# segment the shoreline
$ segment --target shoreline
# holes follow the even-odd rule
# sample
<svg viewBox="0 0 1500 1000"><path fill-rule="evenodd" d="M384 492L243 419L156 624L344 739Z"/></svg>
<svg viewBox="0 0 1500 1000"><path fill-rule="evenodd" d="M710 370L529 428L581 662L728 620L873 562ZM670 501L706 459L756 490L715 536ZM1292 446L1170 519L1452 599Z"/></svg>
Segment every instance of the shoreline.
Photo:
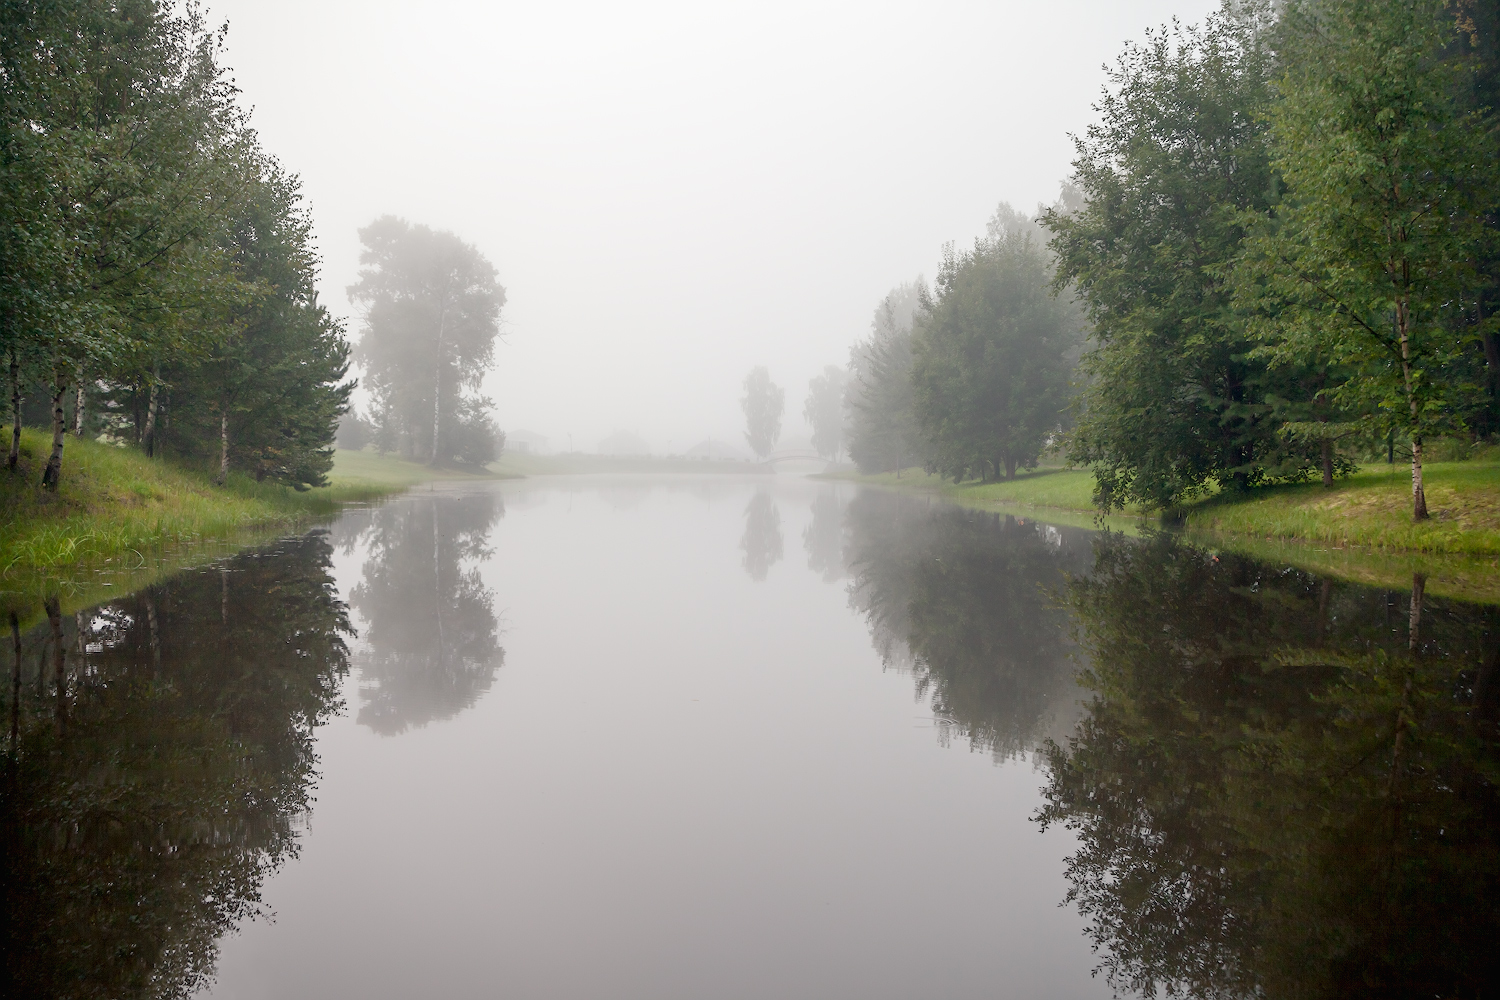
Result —
<svg viewBox="0 0 1500 1000"><path fill-rule="evenodd" d="M1316 483L1262 488L1243 498L1211 497L1198 501L1173 520L1139 511L1104 515L1091 505L1092 476L1085 470L1045 469L1000 482L956 484L915 470L866 476L851 472L830 472L814 478L936 496L971 508L1029 516L1064 525L1110 529L1136 535L1153 530L1172 531L1209 550L1230 551L1360 583L1400 590L1409 589L1414 573L1426 577L1432 593L1490 604L1500 603L1500 462L1433 463L1426 478L1432 521L1412 526L1400 505L1410 502L1409 482L1384 468L1365 469L1327 489Z"/></svg>

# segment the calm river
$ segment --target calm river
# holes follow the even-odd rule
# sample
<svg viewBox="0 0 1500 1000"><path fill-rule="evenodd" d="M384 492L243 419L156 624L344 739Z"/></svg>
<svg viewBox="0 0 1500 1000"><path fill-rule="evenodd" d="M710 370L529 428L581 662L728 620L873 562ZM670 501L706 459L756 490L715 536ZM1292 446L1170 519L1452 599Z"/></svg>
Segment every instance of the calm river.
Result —
<svg viewBox="0 0 1500 1000"><path fill-rule="evenodd" d="M5 683L4 996L280 998L506 997L521 1000L834 1000L1103 997L1176 989L1190 996L1487 996L1500 979L1500 612L1412 589L1383 592L1196 548L1167 533L1134 539L793 477L558 478L422 489L328 526L26 630Z"/></svg>

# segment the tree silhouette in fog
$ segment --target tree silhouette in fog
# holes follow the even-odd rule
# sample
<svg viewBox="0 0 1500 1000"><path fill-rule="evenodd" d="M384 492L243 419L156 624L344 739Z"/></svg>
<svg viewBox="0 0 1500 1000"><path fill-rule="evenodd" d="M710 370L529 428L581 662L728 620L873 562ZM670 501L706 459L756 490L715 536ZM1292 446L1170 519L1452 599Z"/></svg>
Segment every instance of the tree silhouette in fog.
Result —
<svg viewBox="0 0 1500 1000"><path fill-rule="evenodd" d="M745 526L740 545L743 555L742 565L748 575L755 581L764 581L770 568L783 557L783 539L780 528L780 514L769 492L759 491L751 499L744 510Z"/></svg>
<svg viewBox="0 0 1500 1000"><path fill-rule="evenodd" d="M746 440L756 455L763 460L769 457L780 435L782 418L784 410L784 390L771 381L766 367L756 367L747 376L744 382L745 395L741 398L741 406L746 418Z"/></svg>
<svg viewBox="0 0 1500 1000"><path fill-rule="evenodd" d="M64 615L49 601L50 620L23 636L6 673L7 756L0 829L0 995L12 997L188 997L210 983L220 936L262 908L259 892L264 878L297 852L294 823L310 809L315 769L313 730L340 708L339 692L347 667L347 615L332 586L327 541L317 533L190 573L74 615Z"/></svg>
<svg viewBox="0 0 1500 1000"><path fill-rule="evenodd" d="M373 414L377 447L438 463L454 459L479 465L494 459L504 439L489 417L490 401L477 393L485 373L491 368L505 290L498 283L495 269L477 248L461 241L456 235L385 215L358 231L362 245L360 280L347 290L351 301L364 307L363 331L355 356L366 369L365 381L374 398Z"/></svg>
<svg viewBox="0 0 1500 1000"><path fill-rule="evenodd" d="M1069 587L1082 641L1093 660L1085 681L1097 694L1074 738L1051 749L1043 822L1070 827L1079 840L1067 872L1110 984L1123 991L1200 997L1483 996L1500 977L1500 806L1496 711L1500 706L1500 618L1495 609L1426 597L1420 578L1409 593L1387 593L1197 548L1162 534L1143 544L1111 535L1100 541L1095 568Z"/></svg>
<svg viewBox="0 0 1500 1000"><path fill-rule="evenodd" d="M487 558L489 529L504 513L503 503L497 494L479 494L460 498L424 497L387 504L374 512L368 532L369 550L360 582L351 593L351 603L366 622L364 648L355 657L361 677L359 722L386 736L451 717L474 703L490 686L505 654L499 645L493 593L483 583L477 565L464 568L463 562Z"/></svg>

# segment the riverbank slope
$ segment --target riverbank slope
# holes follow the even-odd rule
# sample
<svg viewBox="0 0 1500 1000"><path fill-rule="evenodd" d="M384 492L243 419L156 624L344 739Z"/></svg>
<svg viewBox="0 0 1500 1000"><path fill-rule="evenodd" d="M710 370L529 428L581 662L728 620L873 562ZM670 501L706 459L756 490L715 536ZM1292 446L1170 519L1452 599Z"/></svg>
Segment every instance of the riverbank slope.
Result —
<svg viewBox="0 0 1500 1000"><path fill-rule="evenodd" d="M39 571L60 571L83 565L142 561L150 552L232 538L248 531L283 529L334 513L345 503L373 500L434 478L494 478L451 470L441 470L364 453L337 452L329 486L300 492L275 483L261 483L241 474L231 474L223 486L214 485L212 473L167 459L151 459L135 450L70 436L65 447L63 477L56 494L37 487L51 440L44 431L23 429L20 468L14 473L0 472L0 572L9 577Z"/></svg>
<svg viewBox="0 0 1500 1000"><path fill-rule="evenodd" d="M1486 601L1500 600L1500 461L1488 459L1428 464L1423 471L1431 520L1416 525L1410 521L1410 472L1403 466L1372 465L1326 489L1319 483L1259 488L1246 495L1222 494L1205 498L1179 512L1171 524L1205 546L1234 551L1374 585L1409 586L1412 573L1428 576L1435 591ZM1001 482L956 484L914 470L870 476L839 472L828 476L871 485L936 494L973 507L1035 512L1036 518L1080 525L1099 518L1092 502L1093 478L1086 469L1041 469ZM1110 527L1138 530L1162 520L1138 510L1105 520Z"/></svg>

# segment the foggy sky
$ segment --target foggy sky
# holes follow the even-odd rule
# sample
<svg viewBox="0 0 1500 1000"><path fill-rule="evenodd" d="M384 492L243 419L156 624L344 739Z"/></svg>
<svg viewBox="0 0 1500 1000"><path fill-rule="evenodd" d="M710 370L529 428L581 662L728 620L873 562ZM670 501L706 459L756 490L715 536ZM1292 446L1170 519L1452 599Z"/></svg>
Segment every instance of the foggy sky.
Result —
<svg viewBox="0 0 1500 1000"><path fill-rule="evenodd" d="M586 451L614 430L634 430L660 451L679 450L708 435L742 444L739 383L751 366L764 363L788 393L784 437L800 434L808 379L829 363L843 365L884 292L919 273L932 280L944 241L971 242L1001 199L1028 210L1055 197L1073 154L1068 132L1083 132L1120 44L1175 16L1191 24L1217 5L1213 0L1070 0L976 3L500 3L430 0L421 4L357 0L207 0L210 22L230 22L227 57L267 149L303 179L324 261L321 299L359 331L344 291L357 271L357 229L384 212L455 232L489 256L508 292L496 369L486 382L501 427L531 429Z"/></svg>

